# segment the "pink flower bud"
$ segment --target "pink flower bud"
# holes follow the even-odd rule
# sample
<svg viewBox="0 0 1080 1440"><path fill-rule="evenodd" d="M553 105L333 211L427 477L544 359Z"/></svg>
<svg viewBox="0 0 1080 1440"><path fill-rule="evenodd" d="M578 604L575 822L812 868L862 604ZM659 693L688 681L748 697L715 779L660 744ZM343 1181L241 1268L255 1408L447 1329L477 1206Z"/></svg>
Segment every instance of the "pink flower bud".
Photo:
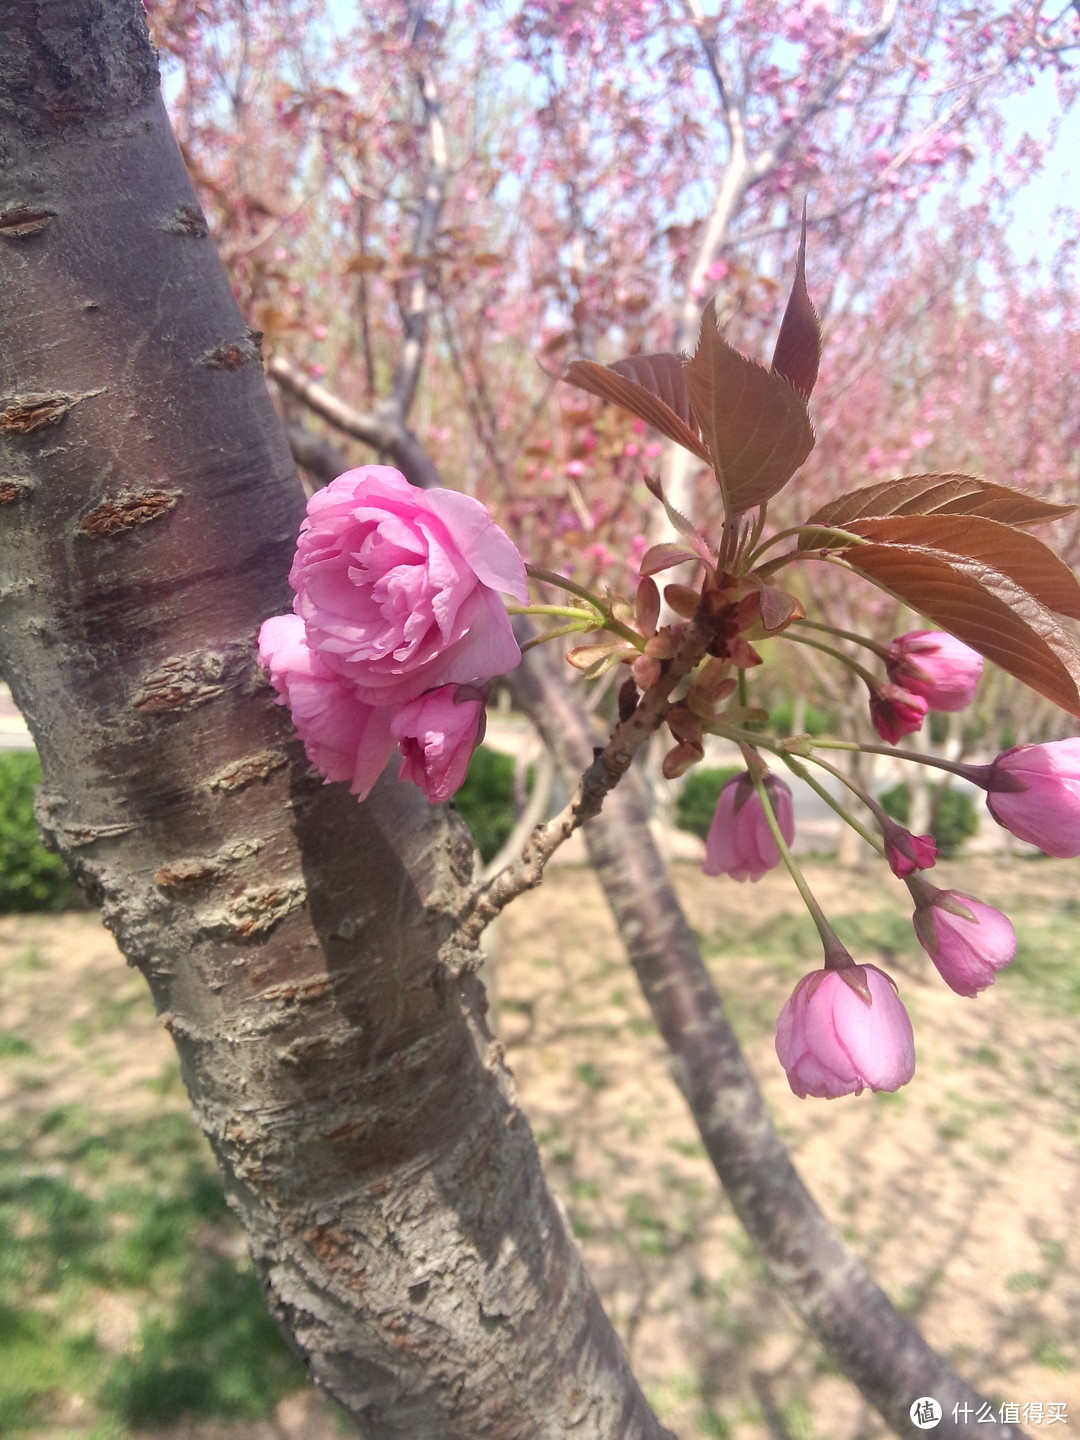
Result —
<svg viewBox="0 0 1080 1440"><path fill-rule="evenodd" d="M930 868L935 864L938 851L933 837L929 835L916 836L885 816L882 823L885 843L885 855L893 874L899 878L904 878L915 871Z"/></svg>
<svg viewBox="0 0 1080 1440"><path fill-rule="evenodd" d="M390 723L391 735L398 740L402 758L399 780L410 780L425 792L430 803L440 803L449 799L462 785L473 753L483 736L485 720L484 700L479 692L467 686L445 685L428 692L403 706Z"/></svg>
<svg viewBox="0 0 1080 1440"><path fill-rule="evenodd" d="M896 744L905 735L916 732L920 729L929 707L925 699L897 685L886 683L878 687L870 696L870 716L875 729L881 738L890 744Z"/></svg>
<svg viewBox="0 0 1080 1440"><path fill-rule="evenodd" d="M886 668L890 681L923 698L931 711L953 712L963 710L974 698L983 667L983 656L945 631L914 631L900 636L890 644Z"/></svg>
<svg viewBox="0 0 1080 1440"><path fill-rule="evenodd" d="M1072 738L1049 743L1016 747L998 756L989 770L987 805L995 820L1018 838L1035 845L1047 854L1060 858L1072 858L1080 855L1080 739ZM1016 791L994 788L994 781L1004 776L1026 787Z"/></svg>
<svg viewBox="0 0 1080 1440"><path fill-rule="evenodd" d="M707 837L703 873L712 876L727 875L737 881L758 881L765 872L780 864L781 855L748 771L728 781L721 791ZM794 840L794 821L791 791L783 781L769 774L764 781L782 835L789 846Z"/></svg>
<svg viewBox="0 0 1080 1440"><path fill-rule="evenodd" d="M916 1066L912 1024L889 976L873 965L850 966L851 978L870 993L869 1002L843 978L848 971L820 970L801 979L777 1019L775 1049L793 1092L800 1097L832 1098L859 1093L864 1089L895 1091L912 1078Z"/></svg>
<svg viewBox="0 0 1080 1440"><path fill-rule="evenodd" d="M268 669L279 698L277 703L287 705L310 762L330 780L349 780L351 789L361 801L366 798L394 748L390 730L392 710L368 705L358 698L352 684L326 667L306 643L304 622L297 615L279 615L264 621L259 634L259 662Z"/></svg>
<svg viewBox="0 0 1080 1440"><path fill-rule="evenodd" d="M934 963L945 982L958 994L971 997L995 982L996 971L1012 961L1016 948L1016 936L1012 925L1005 915L984 903L955 891L937 889L921 881L922 888L913 918L917 938Z"/></svg>

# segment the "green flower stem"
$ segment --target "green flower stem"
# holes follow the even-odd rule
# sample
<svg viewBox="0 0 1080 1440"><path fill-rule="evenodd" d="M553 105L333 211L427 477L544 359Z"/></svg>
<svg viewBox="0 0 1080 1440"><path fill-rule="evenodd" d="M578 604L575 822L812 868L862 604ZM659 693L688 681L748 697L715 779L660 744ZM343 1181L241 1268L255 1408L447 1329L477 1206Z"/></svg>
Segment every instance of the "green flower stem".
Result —
<svg viewBox="0 0 1080 1440"><path fill-rule="evenodd" d="M798 550L786 552L775 559L755 567L754 573L764 581L771 580L775 573L789 564L808 559L836 566L849 574L858 573L843 554L835 554L825 550L808 549L804 551Z"/></svg>
<svg viewBox="0 0 1080 1440"><path fill-rule="evenodd" d="M845 639L868 648L884 660L889 658L889 648L867 637L854 632L824 623L804 618L793 623L801 627L809 628L841 638Z"/></svg>
<svg viewBox="0 0 1080 1440"><path fill-rule="evenodd" d="M744 569L748 567L747 556L752 556L760 541L767 517L768 505L766 500L759 507L750 533L743 549L743 554L739 558Z"/></svg>
<svg viewBox="0 0 1080 1440"><path fill-rule="evenodd" d="M558 587L587 602L593 609L590 615L595 614L599 620L592 628L607 630L623 639L640 651L645 648L645 641L636 631L614 618L604 601L575 582L548 570L526 563L526 572L531 579ZM545 614L577 616L587 613L571 607L508 607L510 614Z"/></svg>
<svg viewBox="0 0 1080 1440"><path fill-rule="evenodd" d="M795 634L790 628L783 637L795 643L815 648L845 664L865 682L873 693L878 689L880 682L874 675L842 651L806 636Z"/></svg>
<svg viewBox="0 0 1080 1440"><path fill-rule="evenodd" d="M815 755L810 755L812 762L825 770L838 780L875 815L879 816L885 813L882 808L872 795L861 785L843 772L840 768L833 765L822 757Z"/></svg>
<svg viewBox="0 0 1080 1440"><path fill-rule="evenodd" d="M609 614L605 614L602 628L622 638L639 651L644 651L646 643L645 639L637 632L630 627L619 621Z"/></svg>
<svg viewBox="0 0 1080 1440"><path fill-rule="evenodd" d="M523 654L529 650L548 641L558 639L571 634L582 634L582 626L577 623L570 623L539 634L535 635L521 644L520 648Z"/></svg>
<svg viewBox="0 0 1080 1440"><path fill-rule="evenodd" d="M851 751L853 750L907 760L934 768L945 770L968 780L981 788L986 788L985 780L992 767L948 760L938 756L870 743L815 739L814 748Z"/></svg>
<svg viewBox="0 0 1080 1440"><path fill-rule="evenodd" d="M794 757L781 752L781 757L789 769L818 794L821 799L866 842L880 854L884 853L883 842L863 825ZM815 757L815 761L848 786L858 798L868 803L865 793L838 770Z"/></svg>
<svg viewBox="0 0 1080 1440"><path fill-rule="evenodd" d="M841 540L846 544L859 545L870 543L865 537L856 535L841 528L816 525L797 525L777 532L751 552L746 561L748 569L776 544L790 538L811 534L819 534L823 541L831 538ZM807 555L807 551L802 551L789 558L797 558Z"/></svg>
<svg viewBox="0 0 1080 1440"><path fill-rule="evenodd" d="M754 774L753 782L766 819L782 859L792 878L813 920L823 944L827 968L836 969L852 963L851 958L830 925L784 839L763 779Z"/></svg>
<svg viewBox="0 0 1080 1440"><path fill-rule="evenodd" d="M538 604L540 605L507 605L507 612L512 615L540 615L561 616L569 618L592 621L590 628L603 629L604 615L595 611L574 607Z"/></svg>
<svg viewBox="0 0 1080 1440"><path fill-rule="evenodd" d="M596 596L575 582L554 572L526 563L526 574L533 580L553 585L579 597L594 606L598 610L603 611L603 602Z"/></svg>

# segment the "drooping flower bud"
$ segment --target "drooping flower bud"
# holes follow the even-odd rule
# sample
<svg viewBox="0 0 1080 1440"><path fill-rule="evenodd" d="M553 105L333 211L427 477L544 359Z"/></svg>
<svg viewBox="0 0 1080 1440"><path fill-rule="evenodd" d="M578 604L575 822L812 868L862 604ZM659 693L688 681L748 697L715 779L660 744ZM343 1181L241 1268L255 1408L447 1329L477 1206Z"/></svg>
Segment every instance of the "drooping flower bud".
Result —
<svg viewBox="0 0 1080 1440"><path fill-rule="evenodd" d="M987 780L987 806L995 820L1018 838L1035 845L1045 853L1058 858L1072 858L1080 855L1080 739L1074 738L1049 743L1016 747L998 756L989 769ZM994 783L1002 778L1023 785L1023 789L997 789Z"/></svg>
<svg viewBox="0 0 1080 1440"><path fill-rule="evenodd" d="M390 728L402 754L399 780L410 780L425 792L430 803L440 803L449 799L462 785L473 753L483 736L486 716L483 696L470 686L445 685L427 692L404 706L394 715Z"/></svg>
<svg viewBox="0 0 1080 1440"><path fill-rule="evenodd" d="M800 1097L832 1098L859 1093L864 1089L894 1091L912 1079L916 1065L912 1025L891 979L874 965L853 965L845 970L823 969L801 979L777 1019L775 1049L793 1092ZM870 994L869 1003L859 992L859 988Z"/></svg>
<svg viewBox="0 0 1080 1440"><path fill-rule="evenodd" d="M1004 914L980 901L956 891L938 889L925 882L918 882L918 888L912 888L917 902L913 922L918 941L929 955L945 982L958 994L971 998L993 983L997 972L1013 959L1016 948L1016 937L1012 924Z"/></svg>
<svg viewBox="0 0 1080 1440"><path fill-rule="evenodd" d="M748 879L755 882L765 873L780 863L781 855L748 771L729 780L721 790L706 840L706 850L703 873L712 876L726 875L740 882ZM785 783L769 774L764 783L784 841L790 845L794 838L794 817L791 791Z"/></svg>
<svg viewBox="0 0 1080 1440"><path fill-rule="evenodd" d="M895 744L906 735L916 732L920 729L929 707L923 697L897 685L887 683L878 686L871 694L869 704L872 723L879 736L889 744Z"/></svg>
<svg viewBox="0 0 1080 1440"><path fill-rule="evenodd" d="M904 878L919 870L930 868L935 864L938 852L936 843L932 835L915 835L883 813L880 818L885 845L885 855L893 874L899 878Z"/></svg>
<svg viewBox="0 0 1080 1440"><path fill-rule="evenodd" d="M952 713L964 709L974 697L983 668L983 657L946 631L914 631L900 636L890 644L886 668L890 681L925 699L930 710Z"/></svg>

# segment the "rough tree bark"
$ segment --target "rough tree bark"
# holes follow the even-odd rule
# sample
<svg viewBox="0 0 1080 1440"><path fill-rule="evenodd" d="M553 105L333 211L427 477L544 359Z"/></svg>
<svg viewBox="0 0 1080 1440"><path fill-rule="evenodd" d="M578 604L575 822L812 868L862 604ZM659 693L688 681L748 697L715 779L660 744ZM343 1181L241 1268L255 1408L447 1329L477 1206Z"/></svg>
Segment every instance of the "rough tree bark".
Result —
<svg viewBox="0 0 1080 1440"><path fill-rule="evenodd" d="M536 1149L483 1016L483 997L454 934L472 854L444 813L389 778L364 806L312 774L252 660L258 622L288 607L285 579L303 500L258 364L258 339L244 330L168 127L139 0L15 0L0 9L0 487L2 668L38 742L44 769L41 819L149 984L249 1240L271 1307L317 1378L377 1440L552 1440L666 1436L644 1402L542 1176Z"/></svg>

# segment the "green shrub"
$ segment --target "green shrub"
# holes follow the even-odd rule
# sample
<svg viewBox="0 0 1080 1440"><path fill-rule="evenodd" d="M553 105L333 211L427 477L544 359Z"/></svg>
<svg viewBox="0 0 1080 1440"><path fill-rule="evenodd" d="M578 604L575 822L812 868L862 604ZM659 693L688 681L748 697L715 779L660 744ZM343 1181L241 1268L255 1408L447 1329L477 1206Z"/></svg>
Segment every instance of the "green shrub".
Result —
<svg viewBox="0 0 1080 1440"><path fill-rule="evenodd" d="M40 762L35 752L24 750L0 751L0 912L58 911L75 902L78 894L61 859L42 846L33 813L34 790L41 780Z"/></svg>
<svg viewBox="0 0 1080 1440"><path fill-rule="evenodd" d="M975 834L978 828L977 811L971 798L966 792L947 786L937 790L932 802L930 828L941 858L948 859L955 858L966 839ZM879 796L881 805L889 816L903 825L908 825L910 812L910 791L907 783L900 783Z"/></svg>
<svg viewBox="0 0 1080 1440"><path fill-rule="evenodd" d="M733 777L741 773L744 766L713 768L696 767L690 771L676 801L676 824L678 828L705 839L714 814L720 790Z"/></svg>
<svg viewBox="0 0 1080 1440"><path fill-rule="evenodd" d="M515 763L514 758L481 745L473 754L465 782L454 797L453 804L468 826L482 858L486 864L494 857L510 834L514 823L514 781Z"/></svg>

